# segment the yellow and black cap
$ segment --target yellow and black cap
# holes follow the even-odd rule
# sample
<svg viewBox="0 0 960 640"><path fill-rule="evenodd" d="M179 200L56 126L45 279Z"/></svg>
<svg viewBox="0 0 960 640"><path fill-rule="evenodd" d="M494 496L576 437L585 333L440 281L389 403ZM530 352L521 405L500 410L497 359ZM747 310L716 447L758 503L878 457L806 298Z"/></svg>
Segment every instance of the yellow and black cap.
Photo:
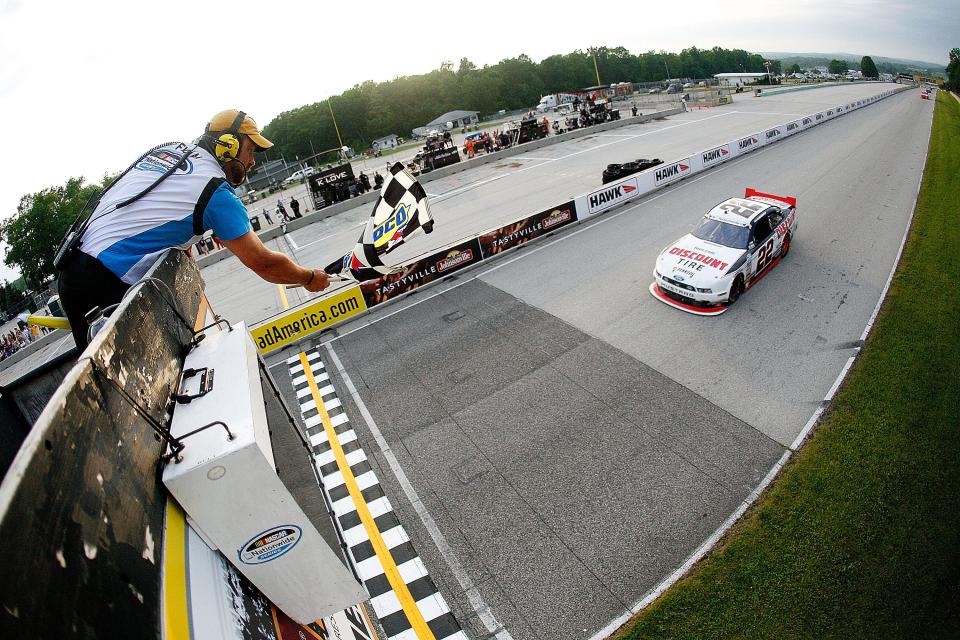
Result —
<svg viewBox="0 0 960 640"><path fill-rule="evenodd" d="M253 118L236 109L228 109L215 114L210 120L206 127L206 132L214 134L223 132L246 135L254 142L258 152L272 147L273 143L261 135L259 128Z"/></svg>

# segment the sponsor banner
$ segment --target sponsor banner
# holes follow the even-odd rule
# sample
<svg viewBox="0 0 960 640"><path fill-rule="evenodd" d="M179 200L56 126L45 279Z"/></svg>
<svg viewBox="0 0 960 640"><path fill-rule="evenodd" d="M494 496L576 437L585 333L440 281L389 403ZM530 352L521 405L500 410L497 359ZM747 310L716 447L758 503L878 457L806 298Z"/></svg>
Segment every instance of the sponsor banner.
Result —
<svg viewBox="0 0 960 640"><path fill-rule="evenodd" d="M490 257L522 244L547 233L575 222L577 218L573 200L502 227L484 233L479 236L479 242L483 258Z"/></svg>
<svg viewBox="0 0 960 640"><path fill-rule="evenodd" d="M331 616L302 626L291 619L278 608L272 607L275 618L275 627L278 634L278 640L302 640L306 639L337 640L374 640L376 637L368 626L364 615L357 605Z"/></svg>
<svg viewBox="0 0 960 640"><path fill-rule="evenodd" d="M455 147L452 147L428 152L424 157L423 164L433 169L437 169L460 162L459 150Z"/></svg>
<svg viewBox="0 0 960 640"><path fill-rule="evenodd" d="M827 119L826 112L818 112L812 116L814 121L814 124L818 124Z"/></svg>
<svg viewBox="0 0 960 640"><path fill-rule="evenodd" d="M632 177L620 183L608 184L602 189L582 197L583 206L578 199L577 208L579 217L591 216L630 200L639 195L637 177ZM581 215L580 212L586 212L586 216Z"/></svg>
<svg viewBox="0 0 960 640"><path fill-rule="evenodd" d="M320 331L348 318L365 311L367 307L359 287L355 285L340 290L310 303L287 311L250 330L254 342L261 353L268 353L306 336Z"/></svg>
<svg viewBox="0 0 960 640"><path fill-rule="evenodd" d="M757 133L738 140L736 143L738 155L750 152L761 145L762 134Z"/></svg>
<svg viewBox="0 0 960 640"><path fill-rule="evenodd" d="M800 122L801 126L801 129L805 129L815 124L814 115L803 117Z"/></svg>
<svg viewBox="0 0 960 640"><path fill-rule="evenodd" d="M761 141L763 145L770 144L783 136L784 132L784 126L777 126L763 132Z"/></svg>
<svg viewBox="0 0 960 640"><path fill-rule="evenodd" d="M730 144L726 144L703 152L699 155L703 169L723 162L733 157Z"/></svg>
<svg viewBox="0 0 960 640"><path fill-rule="evenodd" d="M483 259L478 239L475 237L402 266L400 272L362 283L358 286L362 292L367 308L412 291L428 283L446 276L466 267L477 263Z"/></svg>
<svg viewBox="0 0 960 640"><path fill-rule="evenodd" d="M672 164L659 166L653 170L654 182L655 187L662 186L674 182L692 174L691 167L692 165L691 158L687 158L678 162Z"/></svg>
<svg viewBox="0 0 960 640"><path fill-rule="evenodd" d="M786 124L786 126L782 128L784 136L789 136L800 131L802 128L801 120L797 120Z"/></svg>
<svg viewBox="0 0 960 640"><path fill-rule="evenodd" d="M317 191L321 186L344 182L348 182L354 180L354 175L351 163L347 163L345 164L333 167L320 172L308 178L308 182L312 190Z"/></svg>

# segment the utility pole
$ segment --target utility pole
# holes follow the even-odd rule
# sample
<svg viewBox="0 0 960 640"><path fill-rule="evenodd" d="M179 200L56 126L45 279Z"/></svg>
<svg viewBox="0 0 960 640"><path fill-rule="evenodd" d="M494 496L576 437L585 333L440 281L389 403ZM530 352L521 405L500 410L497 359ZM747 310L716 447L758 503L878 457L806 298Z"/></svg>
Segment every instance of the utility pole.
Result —
<svg viewBox="0 0 960 640"><path fill-rule="evenodd" d="M591 46L591 51L595 68L596 78L598 87L601 83L598 68L596 57L596 53L595 49Z"/></svg>
<svg viewBox="0 0 960 640"><path fill-rule="evenodd" d="M338 127L332 107L332 98L328 98L328 107L330 111L338 141L341 148L344 146L342 141Z"/></svg>

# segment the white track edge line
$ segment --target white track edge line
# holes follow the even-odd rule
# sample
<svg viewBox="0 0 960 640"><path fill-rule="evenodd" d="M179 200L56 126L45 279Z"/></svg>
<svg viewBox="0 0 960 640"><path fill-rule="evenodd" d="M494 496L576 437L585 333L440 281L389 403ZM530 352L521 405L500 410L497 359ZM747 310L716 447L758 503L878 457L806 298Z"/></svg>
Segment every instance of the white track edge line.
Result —
<svg viewBox="0 0 960 640"><path fill-rule="evenodd" d="M733 514L702 544L694 552L685 563L660 583L644 597L623 614L592 636L589 640L602 640L608 637L627 622L634 615L641 611L681 578L692 566L704 556L735 523L779 473L787 460L803 442L819 419L847 374L860 352L859 348L856 353L849 358L823 401L810 418L802 431L763 480ZM895 262L888 277L887 283L862 335L867 335L885 298L900 261L901 255L911 228L926 166L926 155L925 157L914 202ZM928 155L929 153L929 140L932 135L932 120L931 130L928 136Z"/></svg>

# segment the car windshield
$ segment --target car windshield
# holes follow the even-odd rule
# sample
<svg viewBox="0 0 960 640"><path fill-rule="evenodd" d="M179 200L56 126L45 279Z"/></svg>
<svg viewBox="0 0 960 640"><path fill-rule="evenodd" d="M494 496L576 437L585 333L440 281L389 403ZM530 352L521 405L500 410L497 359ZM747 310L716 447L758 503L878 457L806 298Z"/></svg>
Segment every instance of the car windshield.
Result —
<svg viewBox="0 0 960 640"><path fill-rule="evenodd" d="M695 237L731 248L746 249L749 237L749 228L738 226L708 218L704 218L692 232Z"/></svg>

